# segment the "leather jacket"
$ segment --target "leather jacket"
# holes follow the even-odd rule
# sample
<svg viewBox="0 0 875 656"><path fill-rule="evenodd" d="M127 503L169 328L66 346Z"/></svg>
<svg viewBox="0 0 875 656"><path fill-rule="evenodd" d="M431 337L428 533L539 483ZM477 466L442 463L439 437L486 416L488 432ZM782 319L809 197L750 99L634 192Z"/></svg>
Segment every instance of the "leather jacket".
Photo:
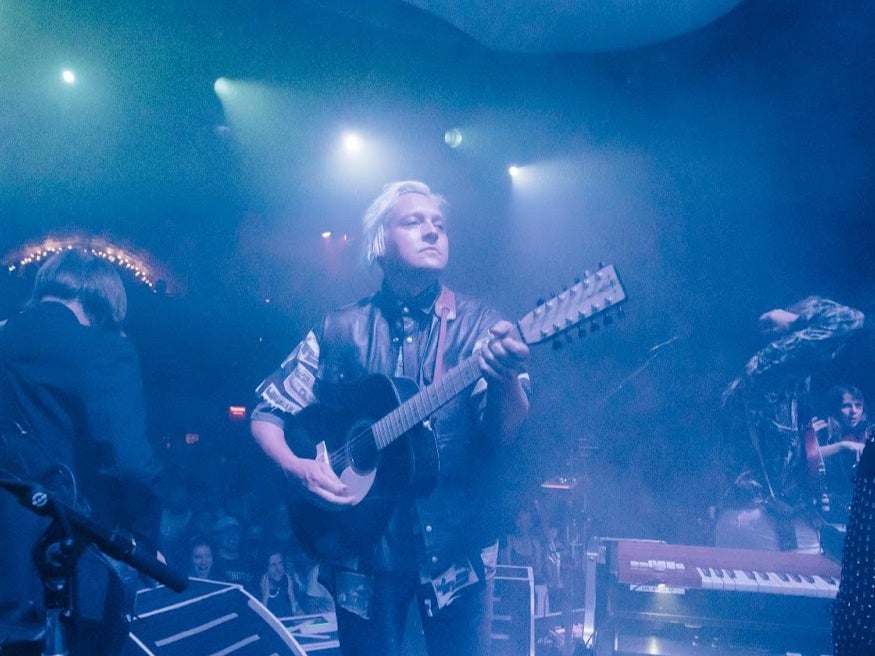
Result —
<svg viewBox="0 0 875 656"><path fill-rule="evenodd" d="M433 572L439 572L463 555L479 561L479 550L497 538L497 527L491 519L496 514L490 495L495 446L480 427L486 392L481 382L457 395L437 411L429 423L438 449L440 466L436 486L426 495L408 499L414 512L402 516L414 521L399 520L388 529L371 565L364 564L364 569L391 570L425 566ZM315 395L322 400L331 396L333 385L355 382L373 373L396 377L401 374L413 379L420 387L430 384L434 376L440 320L434 305L439 290L435 288L406 304L384 289L367 298L327 315L316 332L320 353ZM447 316L443 363L445 372L473 354L479 341L488 336L488 329L501 318L495 311L473 297L455 294L455 312Z"/></svg>

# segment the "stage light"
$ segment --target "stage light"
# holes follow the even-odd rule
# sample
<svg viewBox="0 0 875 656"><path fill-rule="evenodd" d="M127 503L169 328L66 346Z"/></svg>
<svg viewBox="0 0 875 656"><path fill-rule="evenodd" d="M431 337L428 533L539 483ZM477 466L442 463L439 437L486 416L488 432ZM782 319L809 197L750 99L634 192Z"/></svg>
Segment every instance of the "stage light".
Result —
<svg viewBox="0 0 875 656"><path fill-rule="evenodd" d="M68 85L72 85L75 83L76 79L74 72L68 69L64 69L61 74L61 77L64 83Z"/></svg>
<svg viewBox="0 0 875 656"><path fill-rule="evenodd" d="M329 231L325 231L321 233L321 237L324 239L328 239L331 237L332 233Z"/></svg>
<svg viewBox="0 0 875 656"><path fill-rule="evenodd" d="M231 91L231 86L229 80L223 77L219 77L214 84L214 89L215 93L219 96L227 95Z"/></svg>
<svg viewBox="0 0 875 656"><path fill-rule="evenodd" d="M361 151L364 143L362 138L358 134L351 132L347 132L343 134L342 142L345 150L350 153L357 153Z"/></svg>
<svg viewBox="0 0 875 656"><path fill-rule="evenodd" d="M511 165L508 169L508 174L513 178L517 177L518 176L520 172L520 168L519 167L515 165Z"/></svg>
<svg viewBox="0 0 875 656"><path fill-rule="evenodd" d="M444 139L445 142L449 147L454 149L459 147L462 144L463 138L461 131L457 128L451 128L445 132Z"/></svg>

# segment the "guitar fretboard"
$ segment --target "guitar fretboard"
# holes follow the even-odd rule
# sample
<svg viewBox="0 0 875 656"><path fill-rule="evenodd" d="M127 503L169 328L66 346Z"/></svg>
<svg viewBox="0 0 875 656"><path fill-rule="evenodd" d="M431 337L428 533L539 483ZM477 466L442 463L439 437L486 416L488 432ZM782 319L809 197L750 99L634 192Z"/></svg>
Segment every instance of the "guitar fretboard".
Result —
<svg viewBox="0 0 875 656"><path fill-rule="evenodd" d="M371 428L377 450L383 450L408 431L428 418L438 409L470 387L481 375L476 354L444 374L441 378L408 399L384 417L373 424Z"/></svg>

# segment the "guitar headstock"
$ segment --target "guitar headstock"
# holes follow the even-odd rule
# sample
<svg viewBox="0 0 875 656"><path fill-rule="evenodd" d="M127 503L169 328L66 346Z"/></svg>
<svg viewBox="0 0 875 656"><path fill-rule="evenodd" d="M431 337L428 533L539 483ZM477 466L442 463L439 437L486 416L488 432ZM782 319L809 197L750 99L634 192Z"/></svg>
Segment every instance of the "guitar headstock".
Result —
<svg viewBox="0 0 875 656"><path fill-rule="evenodd" d="M588 273L585 278L539 305L531 312L517 322L518 329L524 341L530 345L549 340L575 328L583 329L590 324L595 325L598 319L617 310L626 299L625 292L613 265L605 265L594 273Z"/></svg>

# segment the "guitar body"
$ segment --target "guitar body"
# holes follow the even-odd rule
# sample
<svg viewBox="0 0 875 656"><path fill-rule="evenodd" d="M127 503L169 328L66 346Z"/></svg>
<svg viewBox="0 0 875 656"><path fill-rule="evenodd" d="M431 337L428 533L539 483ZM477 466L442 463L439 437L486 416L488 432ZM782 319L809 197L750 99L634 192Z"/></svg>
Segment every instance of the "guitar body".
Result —
<svg viewBox="0 0 875 656"><path fill-rule="evenodd" d="M374 423L397 408L404 401L417 393L418 387L413 380L373 375L351 385L332 387L329 401L313 404L294 416L286 429L286 439L293 452L300 457L325 459L347 487L349 493L357 499L355 505L339 509L329 504L320 504L297 493L291 501L292 519L296 533L303 546L314 556L334 562L341 562L362 553L379 539L399 497L405 494L423 494L433 488L439 468L438 450L431 431L419 423L383 448L378 448L373 431Z"/></svg>

